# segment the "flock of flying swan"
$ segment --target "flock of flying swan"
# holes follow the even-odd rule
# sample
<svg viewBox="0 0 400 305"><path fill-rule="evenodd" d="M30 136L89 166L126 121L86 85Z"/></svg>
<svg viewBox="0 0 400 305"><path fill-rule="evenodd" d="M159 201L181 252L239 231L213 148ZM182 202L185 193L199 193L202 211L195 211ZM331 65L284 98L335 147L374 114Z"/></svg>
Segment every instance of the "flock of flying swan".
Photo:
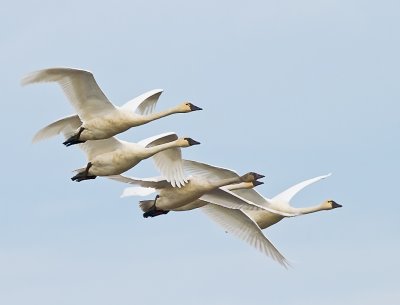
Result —
<svg viewBox="0 0 400 305"><path fill-rule="evenodd" d="M77 171L71 179L78 182L102 176L135 186L127 187L123 192L122 197L131 196L146 196L156 192L155 200L143 200L138 203L146 218L166 214L170 211L186 211L199 208L228 232L243 240L286 267L290 264L261 231L287 217L292 217L324 210L331 210L342 206L332 200L327 200L318 205L304 208L295 208L290 205L291 198L307 186L323 179L331 175L321 176L298 183L272 198L265 198L253 188L264 183L258 180L265 176L252 172L241 175L232 170L194 161L182 159L181 149L201 143L191 138L180 138L173 132L165 133L148 138L136 143L119 140L114 136L127 130L176 113L186 113L203 109L189 102L184 102L172 108L159 112L153 112L163 90L157 89L149 91L120 106L113 105L107 98L96 82L92 73L84 70L69 68L50 68L31 73L22 79L22 85L44 82L55 82L59 84L77 113L58 120L41 129L33 138L33 143L62 133L65 138L64 145L69 146L77 144L86 153L88 163ZM128 177L121 174L137 165L140 161L152 157L156 168L160 173L160 177L142 178Z"/></svg>

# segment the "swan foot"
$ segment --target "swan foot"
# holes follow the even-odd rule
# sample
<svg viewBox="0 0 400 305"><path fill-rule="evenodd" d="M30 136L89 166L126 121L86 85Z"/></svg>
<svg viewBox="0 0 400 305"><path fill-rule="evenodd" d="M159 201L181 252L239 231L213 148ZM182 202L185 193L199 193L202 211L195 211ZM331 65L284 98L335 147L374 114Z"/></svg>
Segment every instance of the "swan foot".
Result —
<svg viewBox="0 0 400 305"><path fill-rule="evenodd" d="M150 217L154 217L165 214L169 213L169 211L159 210L154 207L150 210L144 213L143 212L143 217L146 218Z"/></svg>
<svg viewBox="0 0 400 305"><path fill-rule="evenodd" d="M84 129L85 128L81 127L78 132L78 133L72 136L66 140L63 144L68 147L69 146L82 143L86 142L81 140L80 141L80 136Z"/></svg>
<svg viewBox="0 0 400 305"><path fill-rule="evenodd" d="M70 179L73 181L79 182L85 180L89 180L94 179L98 176L93 175L89 175L89 170L92 165L92 164L90 161L87 165L87 166L84 171L78 173Z"/></svg>
<svg viewBox="0 0 400 305"><path fill-rule="evenodd" d="M150 217L154 217L165 214L169 213L169 211L161 210L162 209L157 209L156 205L157 199L161 196L157 195L155 198L153 206L150 208L144 213L143 212L143 217L146 218Z"/></svg>

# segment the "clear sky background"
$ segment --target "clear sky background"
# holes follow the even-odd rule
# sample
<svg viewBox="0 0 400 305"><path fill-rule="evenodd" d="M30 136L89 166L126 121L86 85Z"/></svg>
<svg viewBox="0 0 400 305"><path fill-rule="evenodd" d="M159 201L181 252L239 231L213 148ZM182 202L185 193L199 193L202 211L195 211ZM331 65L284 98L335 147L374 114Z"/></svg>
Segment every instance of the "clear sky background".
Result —
<svg viewBox="0 0 400 305"><path fill-rule="evenodd" d="M400 1L311 0L255 1L117 1L13 1L2 1L0 13L2 136L2 175L0 225L0 303L9 305L166 304L204 305L283 304L309 305L352 304L399 304L400 233L398 190L399 186L400 70ZM145 220L137 205L138 198L119 199L125 185L103 178L74 184L70 179L73 169L86 165L85 156L76 147L64 148L61 136L32 146L31 137L43 126L74 111L56 84L42 84L21 88L20 80L26 73L51 66L69 66L91 70L106 95L118 106L149 89L164 88L157 109L164 109L188 99L205 111L172 116L126 132L119 137L133 142L168 130L192 137L203 144L183 150L184 157L234 169L241 173L253 170L266 175L265 184L257 189L269 197L302 180L332 172L331 177L304 190L293 201L294 206L306 206L332 198L344 208L285 220L264 231L277 248L293 263L294 267L286 270L244 243L224 232L199 211L176 213ZM129 174L144 177L157 174L151 161L145 161Z"/></svg>

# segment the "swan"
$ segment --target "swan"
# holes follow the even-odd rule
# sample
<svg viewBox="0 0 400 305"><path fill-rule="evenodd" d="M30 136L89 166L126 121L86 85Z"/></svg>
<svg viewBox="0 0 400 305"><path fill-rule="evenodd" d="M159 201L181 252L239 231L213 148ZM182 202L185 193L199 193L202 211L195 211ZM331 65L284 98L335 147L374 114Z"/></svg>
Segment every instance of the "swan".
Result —
<svg viewBox="0 0 400 305"><path fill-rule="evenodd" d="M154 200L142 201L140 206L144 213L144 218L158 216L167 213L172 210L183 210L197 208L193 204L194 201L200 198L208 201L214 204L236 209L245 208L250 210L255 209L265 209L274 213L274 210L265 205L260 205L252 203L245 199L241 198L228 190L220 188L226 185L232 184L243 183L257 185L262 184L257 180L265 176L253 172L249 172L241 176L237 175L231 178L224 178L212 176L204 177L196 177L194 176L188 177L186 184L180 188L172 187L165 178L161 177L149 178L144 179L119 175L109 176L108 178L122 182L141 186L138 188L127 188L123 196L130 196L137 195L141 196L153 193L158 193ZM282 212L286 216L290 216L290 214Z"/></svg>
<svg viewBox="0 0 400 305"><path fill-rule="evenodd" d="M79 126L63 144L67 146L82 143L88 140L93 140L106 139L129 129L175 113L185 113L203 109L196 106L189 102L185 102L174 107L157 113L152 113L163 90L157 89L149 91L139 96L120 107L113 105L104 94L96 82L92 73L84 70L69 68L50 68L30 73L21 80L21 85L43 82L57 82L62 88L64 92L75 109L78 115L73 115L62 118L41 129L33 138L34 142L57 135L69 124L79 122Z"/></svg>
<svg viewBox="0 0 400 305"><path fill-rule="evenodd" d="M268 202L270 207L278 211L294 214L298 216L321 211L330 210L342 207L343 206L330 199L326 200L319 204L307 207L293 207L290 202L295 195L304 188L328 177L332 174L327 174L303 181L291 187L270 199L264 197L254 190L233 190L234 193L260 205L263 202ZM267 211L259 211L243 210L251 218L263 229L275 224L285 218L285 216L270 213Z"/></svg>
<svg viewBox="0 0 400 305"><path fill-rule="evenodd" d="M213 204L205 198L201 198L174 211L183 211L198 208L214 221L230 233L254 247L270 256L274 254L266 252L269 249L276 249L272 252L278 251L262 233L262 230L278 222L286 217L292 217L324 210L329 210L341 207L341 205L332 200L326 200L321 204L304 208L295 208L290 205L291 199L300 191L307 186L326 178L332 174L328 174L310 179L297 184L280 193L271 199L265 198L253 189L254 186L244 183L227 185L221 188L239 196L243 199L247 199L249 202L256 203L261 206L268 207L268 209L233 209L226 206ZM193 175L201 176L214 175L222 175L226 178L233 177L238 174L229 170L194 161L184 160L183 163L185 171ZM144 189L137 188L135 190L127 188L124 191L122 196L139 195L145 195ZM287 261L285 263L275 258L280 263L286 267ZM268 248L265 244L269 244Z"/></svg>
<svg viewBox="0 0 400 305"><path fill-rule="evenodd" d="M231 190L232 192L249 201L261 205L266 205L275 211L274 214L267 210L251 210L243 209L243 211L236 211L233 213L244 213L254 220L261 229L264 229L280 221L287 216L282 213L287 213L289 217L302 215L325 210L330 210L342 207L343 206L332 200L325 200L320 204L308 207L298 208L291 206L290 201L297 193L306 187L330 176L332 174L327 174L303 181L291 187L270 199L265 197L264 197L255 190L251 188L236 188ZM206 174L212 169L215 173L221 170L219 168L198 162L188 160L184 160L184 168L186 172L199 175L203 172ZM283 212L280 214L276 212Z"/></svg>
<svg viewBox="0 0 400 305"><path fill-rule="evenodd" d="M103 176L118 175L128 170L136 165L143 160L152 157L156 166L171 184L171 186L176 186L180 187L187 182L183 172L181 154L180 148L196 145L200 143L190 138L179 138L174 132L169 132L145 139L137 143L133 143L119 140L114 137L102 140L88 141L79 145L86 154L88 161L86 167L76 170L77 174L70 179L79 182L83 180L94 179L98 176Z"/></svg>
<svg viewBox="0 0 400 305"><path fill-rule="evenodd" d="M144 200L140 201L139 205L143 212L143 217L154 217L159 215L166 214L170 211L186 211L198 208L209 214L213 218L221 218L224 224L225 229L243 239L251 245L272 258L285 267L289 266L289 262L285 258L264 235L258 225L249 217L245 213L241 213L241 209L251 210L256 209L262 209L274 213L278 213L285 217L294 216L288 213L275 211L266 204L259 205L250 202L245 199L235 195L232 191L237 189L252 188L263 183L257 180L264 176L251 172L240 177L236 172L218 167L218 171L211 171L194 176L188 177L188 183L180 189L172 188L163 177L147 178L140 178L128 177L120 175L108 177L121 182L137 185L140 187L128 187L123 192L122 197L133 196L145 196L157 192L158 194L154 200ZM235 214L234 210L240 212ZM236 230L237 226L241 230ZM186 160L182 161L185 165Z"/></svg>

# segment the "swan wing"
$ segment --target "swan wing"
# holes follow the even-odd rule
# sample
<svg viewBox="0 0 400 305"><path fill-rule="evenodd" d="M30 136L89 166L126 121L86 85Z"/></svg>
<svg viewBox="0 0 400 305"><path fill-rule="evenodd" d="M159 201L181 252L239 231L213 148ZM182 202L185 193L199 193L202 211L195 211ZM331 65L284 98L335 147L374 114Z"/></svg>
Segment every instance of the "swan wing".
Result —
<svg viewBox="0 0 400 305"><path fill-rule="evenodd" d="M240 176L236 172L232 170L203 163L195 161L189 160L183 160L183 165L185 172L191 175L208 180L219 180L237 177Z"/></svg>
<svg viewBox="0 0 400 305"><path fill-rule="evenodd" d="M226 208L235 209L256 210L260 210L260 209L269 211L269 212L288 217L289 216L294 216L293 214L285 213L286 212L277 211L269 207L265 207L261 205L258 205L249 201L244 198L238 196L230 191L219 188L209 192L200 197L201 200L207 201L216 205L222 206Z"/></svg>
<svg viewBox="0 0 400 305"><path fill-rule="evenodd" d="M140 178L133 177L129 177L122 175L113 175L111 176L107 176L107 178L120 182L135 185L137 185L143 188L152 188L159 189L163 188L170 187L170 185L166 180L166 179L162 177Z"/></svg>
<svg viewBox="0 0 400 305"><path fill-rule="evenodd" d="M154 110L158 101L159 98L163 91L162 89L156 89L146 92L123 105L122 108L125 109L132 111L139 115L146 115L151 114Z"/></svg>
<svg viewBox="0 0 400 305"><path fill-rule="evenodd" d="M185 177L182 164L182 158L181 149L178 147L174 148L170 148L163 151L159 152L152 157L156 167L160 172L163 177L174 187L180 187L187 183L187 179ZM171 142L177 140L178 136L172 132L168 132L170 133L165 133L143 140L137 143L147 148Z"/></svg>
<svg viewBox="0 0 400 305"><path fill-rule="evenodd" d="M285 202L289 203L292 198L300 191L304 188L310 185L328 177L332 175L331 174L327 174L327 175L320 176L310 179L306 180L295 185L282 192L271 199L271 201L284 202Z"/></svg>
<svg viewBox="0 0 400 305"><path fill-rule="evenodd" d="M246 199L247 200L256 204L259 205L266 207L270 207L271 203L268 199L264 197L254 189L234 189L236 190L232 190L232 192L241 197ZM222 187L229 190L229 186L230 185Z"/></svg>
<svg viewBox="0 0 400 305"><path fill-rule="evenodd" d="M115 109L114 105L109 101L96 82L92 73L84 70L69 68L50 68L31 73L22 79L22 83L23 85L42 82L57 82L62 88L64 92L82 120L86 121L113 110Z"/></svg>
<svg viewBox="0 0 400 305"><path fill-rule="evenodd" d="M110 138L99 140L89 140L81 144L79 144L79 147L86 153L88 160L91 160L97 156L102 154L111 152L121 148L124 146L123 142L114 137L110 137Z"/></svg>
<svg viewBox="0 0 400 305"><path fill-rule="evenodd" d="M133 196L146 196L152 194L156 192L156 190L155 188L143 187L128 187L124 189L121 195L121 198Z"/></svg>
<svg viewBox="0 0 400 305"><path fill-rule="evenodd" d="M201 207L201 210L214 221L221 226L228 232L243 240L266 255L270 257L286 268L289 266L289 262L285 258L274 246L262 232L259 226L241 210L231 209L216 205L210 204Z"/></svg>
<svg viewBox="0 0 400 305"><path fill-rule="evenodd" d="M67 138L72 135L75 130L80 127L82 123L78 115L72 115L67 117L62 118L46 126L37 132L33 138L32 142L35 143L44 139L63 133Z"/></svg>

